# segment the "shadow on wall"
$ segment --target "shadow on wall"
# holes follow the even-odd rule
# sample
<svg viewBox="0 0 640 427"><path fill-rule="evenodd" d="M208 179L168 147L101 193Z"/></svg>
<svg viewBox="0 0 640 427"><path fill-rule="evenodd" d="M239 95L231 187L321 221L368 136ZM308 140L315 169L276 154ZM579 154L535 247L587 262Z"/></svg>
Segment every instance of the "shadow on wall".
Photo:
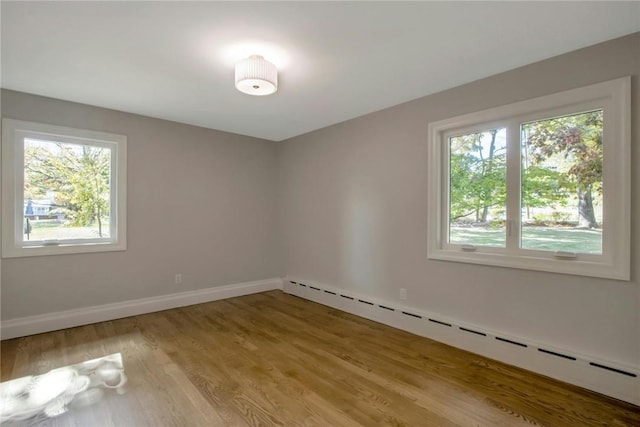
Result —
<svg viewBox="0 0 640 427"><path fill-rule="evenodd" d="M343 229L340 234L342 255L342 268L343 272L355 289L364 290L371 290L382 287L386 271L386 263L388 258L385 250L383 234L385 228L384 211L376 195L372 190L355 186L351 186L347 192L344 202L344 216L341 221Z"/></svg>

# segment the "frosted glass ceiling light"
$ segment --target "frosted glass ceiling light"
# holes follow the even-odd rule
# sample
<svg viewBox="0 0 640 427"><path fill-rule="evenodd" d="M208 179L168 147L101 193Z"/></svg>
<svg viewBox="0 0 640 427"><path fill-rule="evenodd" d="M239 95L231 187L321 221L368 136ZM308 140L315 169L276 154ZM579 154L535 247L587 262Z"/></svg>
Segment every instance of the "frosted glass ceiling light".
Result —
<svg viewBox="0 0 640 427"><path fill-rule="evenodd" d="M235 87L240 91L246 94L259 96L272 94L277 91L278 84L277 79L277 70L274 64L266 60L261 55L253 55L248 58L241 61L235 66Z"/></svg>

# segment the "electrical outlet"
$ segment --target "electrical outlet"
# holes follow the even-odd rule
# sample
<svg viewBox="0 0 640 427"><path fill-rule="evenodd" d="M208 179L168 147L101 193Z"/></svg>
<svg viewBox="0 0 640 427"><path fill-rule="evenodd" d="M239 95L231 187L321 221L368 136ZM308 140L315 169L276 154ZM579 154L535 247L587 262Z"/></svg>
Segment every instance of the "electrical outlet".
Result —
<svg viewBox="0 0 640 427"><path fill-rule="evenodd" d="M407 298L407 290L404 288L400 288L400 299L402 300L406 300Z"/></svg>
<svg viewBox="0 0 640 427"><path fill-rule="evenodd" d="M179 285L183 283L182 273L175 275L174 283L177 285Z"/></svg>

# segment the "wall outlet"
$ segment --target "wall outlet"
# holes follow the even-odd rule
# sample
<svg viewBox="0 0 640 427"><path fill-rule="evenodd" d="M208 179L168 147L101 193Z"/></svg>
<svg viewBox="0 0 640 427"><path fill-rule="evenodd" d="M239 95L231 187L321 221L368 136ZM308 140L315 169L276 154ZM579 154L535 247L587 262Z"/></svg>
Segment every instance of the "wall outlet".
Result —
<svg viewBox="0 0 640 427"><path fill-rule="evenodd" d="M182 274L176 274L175 276L174 283L177 285L179 285L183 283L183 281Z"/></svg>
<svg viewBox="0 0 640 427"><path fill-rule="evenodd" d="M406 300L407 298L407 290L404 288L400 288L400 299L402 300Z"/></svg>

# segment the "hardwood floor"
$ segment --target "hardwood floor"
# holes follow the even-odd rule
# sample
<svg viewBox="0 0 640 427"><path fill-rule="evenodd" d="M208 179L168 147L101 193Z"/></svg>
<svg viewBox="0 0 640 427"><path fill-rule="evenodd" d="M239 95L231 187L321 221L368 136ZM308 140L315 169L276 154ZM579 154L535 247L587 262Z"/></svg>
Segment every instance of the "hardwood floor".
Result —
<svg viewBox="0 0 640 427"><path fill-rule="evenodd" d="M128 381L122 389L95 389L85 405L72 401L67 412L53 418L22 421L18 425L77 426L474 426L548 425L553 426L640 426L640 408L361 318L276 291L252 295L11 340L1 342L1 381L43 373L57 368L120 352Z"/></svg>

